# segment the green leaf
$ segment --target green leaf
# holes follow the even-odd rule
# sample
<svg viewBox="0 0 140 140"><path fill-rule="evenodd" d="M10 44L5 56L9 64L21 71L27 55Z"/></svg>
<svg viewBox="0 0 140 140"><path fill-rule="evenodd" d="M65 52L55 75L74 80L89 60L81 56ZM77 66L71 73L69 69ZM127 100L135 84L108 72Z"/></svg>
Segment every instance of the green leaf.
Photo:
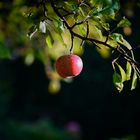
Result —
<svg viewBox="0 0 140 140"><path fill-rule="evenodd" d="M121 92L122 91L124 86L123 83L125 80L126 82L126 74L123 68L117 63L115 63L117 66L119 70L120 74L115 71L117 70L114 71L113 78L113 82L118 91Z"/></svg>
<svg viewBox="0 0 140 140"><path fill-rule="evenodd" d="M131 50L132 48L130 44L129 45L129 41L128 43L123 37L121 44L124 45L127 49Z"/></svg>
<svg viewBox="0 0 140 140"><path fill-rule="evenodd" d="M62 36L62 32L65 32L65 29L62 21L60 20L54 19L54 22L50 23L51 24L53 28L48 28L47 30L49 31L49 35L50 34L53 41L56 40L56 36L54 35L57 35L57 39L61 41L65 47L66 46L67 46L64 41L63 37Z"/></svg>
<svg viewBox="0 0 140 140"><path fill-rule="evenodd" d="M121 82L122 82L126 81L127 77L126 79L126 74L123 68L117 63L116 64L118 67L120 71L121 77Z"/></svg>
<svg viewBox="0 0 140 140"><path fill-rule="evenodd" d="M61 20L54 19L54 26L55 26L57 31L60 33L62 33L63 32L65 28L64 27L63 21Z"/></svg>
<svg viewBox="0 0 140 140"><path fill-rule="evenodd" d="M121 42L121 41L123 37L121 34L117 33L114 33L109 36L117 42Z"/></svg>
<svg viewBox="0 0 140 140"><path fill-rule="evenodd" d="M120 77L120 73L119 75L116 71L114 71L113 78L113 82L117 90L120 92L122 91L124 86L122 80L121 75Z"/></svg>
<svg viewBox="0 0 140 140"><path fill-rule="evenodd" d="M4 44L0 42L0 59L2 59L9 58L7 59L11 58L10 50L6 47L3 45Z"/></svg>
<svg viewBox="0 0 140 140"><path fill-rule="evenodd" d="M98 7L97 10L97 12L94 12L93 15L96 16L100 16L108 18L110 18L114 19L115 17L116 12L120 9L120 4L119 0L110 0L112 1L104 0L105 1L101 0L96 0L96 6L100 7L98 11Z"/></svg>
<svg viewBox="0 0 140 140"><path fill-rule="evenodd" d="M86 34L86 30L83 24L81 25L80 25L76 28L78 28L78 32L82 35L85 36Z"/></svg>
<svg viewBox="0 0 140 140"><path fill-rule="evenodd" d="M126 80L130 80L131 77L132 69L130 62L127 61L126 68Z"/></svg>
<svg viewBox="0 0 140 140"><path fill-rule="evenodd" d="M114 33L111 35L111 39L112 38L118 42L119 43L126 47L127 49L131 50L132 48L130 44L125 40L121 34L117 33Z"/></svg>
<svg viewBox="0 0 140 140"><path fill-rule="evenodd" d="M132 80L131 89L132 90L134 90L136 88L137 82L137 78L138 80L137 75L135 69L134 71Z"/></svg>
<svg viewBox="0 0 140 140"><path fill-rule="evenodd" d="M131 26L131 22L126 18L124 17L117 25L117 27L122 27Z"/></svg>
<svg viewBox="0 0 140 140"><path fill-rule="evenodd" d="M46 43L49 48L52 48L53 46L53 41L51 35L47 35L46 39Z"/></svg>
<svg viewBox="0 0 140 140"><path fill-rule="evenodd" d="M109 23L106 23L102 22L101 24L103 28L107 31L111 30L110 29L110 27Z"/></svg>
<svg viewBox="0 0 140 140"><path fill-rule="evenodd" d="M83 17L85 17L86 16L82 8L80 6L79 9Z"/></svg>

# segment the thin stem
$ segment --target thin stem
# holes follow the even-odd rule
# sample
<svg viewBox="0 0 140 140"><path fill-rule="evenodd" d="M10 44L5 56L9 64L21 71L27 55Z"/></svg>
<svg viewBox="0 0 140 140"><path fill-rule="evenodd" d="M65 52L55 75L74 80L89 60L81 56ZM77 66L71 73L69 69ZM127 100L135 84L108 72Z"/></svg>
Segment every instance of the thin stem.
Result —
<svg viewBox="0 0 140 140"><path fill-rule="evenodd" d="M72 53L73 49L74 45L73 47L74 41L74 37L72 33L71 35L71 43L70 54Z"/></svg>
<svg viewBox="0 0 140 140"><path fill-rule="evenodd" d="M76 23L72 26L71 27L72 30L75 26L80 25L86 22L90 17L91 16L87 16L83 21Z"/></svg>

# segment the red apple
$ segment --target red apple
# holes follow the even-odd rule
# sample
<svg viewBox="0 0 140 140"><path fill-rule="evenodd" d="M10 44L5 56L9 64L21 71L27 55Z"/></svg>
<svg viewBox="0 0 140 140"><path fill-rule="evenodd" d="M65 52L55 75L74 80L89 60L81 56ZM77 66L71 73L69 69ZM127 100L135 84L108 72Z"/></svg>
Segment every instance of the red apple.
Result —
<svg viewBox="0 0 140 140"><path fill-rule="evenodd" d="M58 58L56 62L56 70L61 77L66 78L75 76L79 75L82 70L83 66L83 64L82 60L79 56L72 54L68 54L70 55L65 55Z"/></svg>

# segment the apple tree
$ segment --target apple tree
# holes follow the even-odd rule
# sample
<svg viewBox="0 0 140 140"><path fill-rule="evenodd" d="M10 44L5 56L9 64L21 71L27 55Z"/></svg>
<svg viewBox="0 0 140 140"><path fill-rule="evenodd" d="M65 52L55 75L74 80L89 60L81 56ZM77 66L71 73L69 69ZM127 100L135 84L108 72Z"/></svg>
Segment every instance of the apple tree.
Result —
<svg viewBox="0 0 140 140"><path fill-rule="evenodd" d="M120 93L123 90L124 82L130 80L131 80L131 90L135 89L137 81L140 77L139 63L135 59L133 48L123 35L118 32L117 31L121 28L132 26L129 20L121 14L120 10L121 6L119 0L58 0L14 0L8 1L1 1L0 4L0 48L0 58L3 59L7 58L10 59L15 59L18 57L24 57L25 64L29 65L33 63L35 59L39 59L44 65L45 70L47 75L50 80L49 89L53 92L59 90L60 86L60 82L63 78L58 75L56 71L54 62L61 56L71 54L82 55L84 51L84 47L87 43L97 48L97 51L104 57L112 56L112 67L114 71L113 78L113 83ZM70 81L70 79L63 79L66 81ZM87 61L82 63L88 63Z"/></svg>

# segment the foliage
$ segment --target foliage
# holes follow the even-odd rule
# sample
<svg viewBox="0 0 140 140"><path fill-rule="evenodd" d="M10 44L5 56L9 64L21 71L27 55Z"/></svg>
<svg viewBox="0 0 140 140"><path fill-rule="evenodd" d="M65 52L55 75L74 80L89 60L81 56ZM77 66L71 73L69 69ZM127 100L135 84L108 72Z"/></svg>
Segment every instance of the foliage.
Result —
<svg viewBox="0 0 140 140"><path fill-rule="evenodd" d="M139 66L133 55L133 49L129 43L125 40L122 34L116 33L117 28L127 27L131 25L128 19L124 17L120 18L117 17L121 17L119 12L120 6L119 0L72 0L70 1L66 0L62 1L48 0L39 0L35 1L27 0L24 1L20 0L12 0L14 1L9 1L10 5L5 2L0 2L0 16L2 17L0 20L0 29L1 33L0 38L0 58L7 58L14 59L22 55L27 65L31 65L34 61L34 59L39 59L43 63L45 67L46 73L50 80L50 92L55 93L60 89L60 80L62 79L56 72L54 66L54 61L61 55L69 53L74 53L82 55L83 51L82 47L85 43L85 41L92 44L98 48L96 49L100 49L99 53L104 56L107 54L111 54L111 52L115 52L117 55L112 61L113 68L114 72L113 78L113 82L117 89L121 92L123 89L123 85L125 81L132 80L131 89L135 89L137 80L140 76ZM115 27L112 27L112 22L115 22ZM122 65L119 60L123 61ZM51 87L51 83L53 83L53 87Z"/></svg>

